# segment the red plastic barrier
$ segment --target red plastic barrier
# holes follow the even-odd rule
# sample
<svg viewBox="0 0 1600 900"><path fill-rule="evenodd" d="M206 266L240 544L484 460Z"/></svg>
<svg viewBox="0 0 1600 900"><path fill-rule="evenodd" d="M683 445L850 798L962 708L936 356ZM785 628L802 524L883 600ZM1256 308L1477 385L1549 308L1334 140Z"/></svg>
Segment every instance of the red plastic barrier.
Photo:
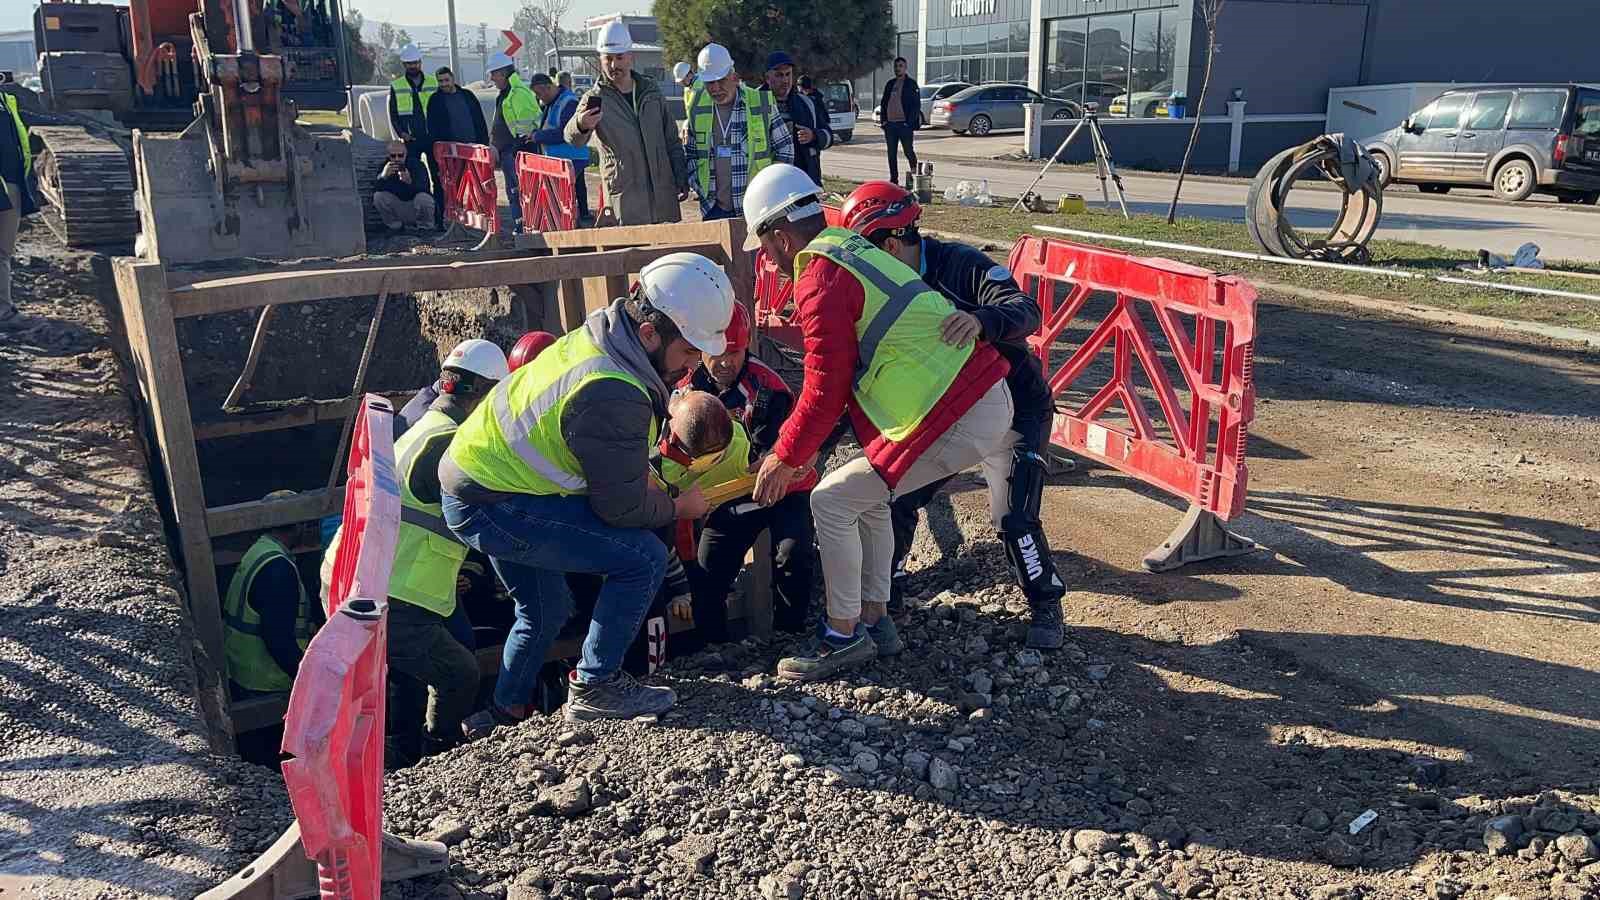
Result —
<svg viewBox="0 0 1600 900"><path fill-rule="evenodd" d="M1199 509L1227 521L1244 509L1248 474L1244 456L1255 396L1252 379L1256 292L1246 281L1170 260L1135 257L1123 252L1029 235L1016 242L1008 262L1022 289L1039 299L1042 326L1029 342L1043 363L1053 395L1059 398L1072 387L1091 395L1074 411L1056 411L1052 442L1187 499ZM1051 350L1094 293L1114 294L1112 308L1062 363L1052 366ZM1174 384L1145 323L1152 318L1158 324L1183 382ZM1104 383L1081 384L1095 358L1109 349L1112 371ZM1139 375L1157 402L1166 427L1158 429L1138 391ZM1106 423L1104 415L1120 400L1131 427ZM1178 397L1180 388L1190 394L1187 406Z"/></svg>
<svg viewBox="0 0 1600 900"><path fill-rule="evenodd" d="M384 751L387 591L400 520L400 498L394 471L392 406L380 396L367 394L353 434L344 507L343 534L335 559L329 599L330 619L309 643L294 684L284 722L283 751L293 757L281 765L305 853L316 861L321 897L343 900L377 900L380 893L383 848L381 794Z"/></svg>
<svg viewBox="0 0 1600 900"><path fill-rule="evenodd" d="M574 173L569 160L521 151L517 155L518 188L524 232L564 231L578 228Z"/></svg>
<svg viewBox="0 0 1600 900"><path fill-rule="evenodd" d="M444 216L447 220L490 233L498 231L498 192L496 178L496 159L493 149L484 145L453 142L434 143L434 158L439 164L445 207Z"/></svg>
<svg viewBox="0 0 1600 900"><path fill-rule="evenodd" d="M801 349L801 330L791 322L793 294L793 287L788 273L780 271L776 263L762 250L757 251L755 262L756 280L755 290L756 308L756 326L774 340L796 349ZM840 225L842 212L839 208L824 205L824 212L828 226Z"/></svg>

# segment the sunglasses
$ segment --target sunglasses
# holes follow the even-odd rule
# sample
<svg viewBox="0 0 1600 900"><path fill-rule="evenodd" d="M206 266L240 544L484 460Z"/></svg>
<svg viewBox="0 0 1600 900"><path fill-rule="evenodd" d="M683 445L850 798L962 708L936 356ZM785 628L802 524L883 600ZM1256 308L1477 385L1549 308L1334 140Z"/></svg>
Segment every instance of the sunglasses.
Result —
<svg viewBox="0 0 1600 900"><path fill-rule="evenodd" d="M404 153L400 155L394 155L388 156L388 161L404 161L406 157L405 157Z"/></svg>

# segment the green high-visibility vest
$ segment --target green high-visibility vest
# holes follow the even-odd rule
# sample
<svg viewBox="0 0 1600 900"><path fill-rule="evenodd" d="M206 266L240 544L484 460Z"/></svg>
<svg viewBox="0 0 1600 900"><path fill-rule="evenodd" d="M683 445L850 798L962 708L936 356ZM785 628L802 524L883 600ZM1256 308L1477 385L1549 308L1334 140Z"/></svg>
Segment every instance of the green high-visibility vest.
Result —
<svg viewBox="0 0 1600 900"><path fill-rule="evenodd" d="M413 96L413 86L403 74L390 83L395 96L397 113L401 116L410 116L414 113ZM424 74L423 81L420 87L415 89L415 94L419 99L424 116L430 101L438 87L435 76Z"/></svg>
<svg viewBox="0 0 1600 900"><path fill-rule="evenodd" d="M770 94L740 85L746 111L746 150L749 162L748 175L752 179L763 169L775 161L769 143L769 123L773 113L769 102ZM701 88L693 93L688 102L688 112L700 155L697 165L696 177L702 193L709 196L711 189L712 130L715 126L715 104L708 91Z"/></svg>
<svg viewBox="0 0 1600 900"><path fill-rule="evenodd" d="M224 647L230 679L247 690L266 692L287 692L292 686L292 676L281 669L268 650L260 630L261 618L248 602L251 584L266 564L281 558L293 565L293 558L282 543L270 535L263 535L249 548L230 581L223 608L225 631ZM303 651L311 638L308 597L297 576L296 639Z"/></svg>
<svg viewBox="0 0 1600 900"><path fill-rule="evenodd" d="M502 118L513 137L523 137L531 134L536 130L541 117L541 107L536 96L521 80L514 72L509 75L509 87L504 97L498 100Z"/></svg>
<svg viewBox="0 0 1600 900"><path fill-rule="evenodd" d="M732 481L749 473L750 440L742 424L734 420L731 440L722 457L716 464L706 471L697 475L691 472L688 467L668 458L663 457L661 461L661 476L666 483L681 491L695 485L710 488Z"/></svg>
<svg viewBox="0 0 1600 900"><path fill-rule="evenodd" d="M567 444L560 425L568 399L587 383L602 378L616 378L634 386L649 399L649 393L642 381L606 355L590 336L587 327L580 327L559 339L536 358L501 381L458 429L447 453L453 462L478 484L489 490L544 495L586 495L587 483L578 460ZM647 449L655 447L659 423L653 420L644 441Z"/></svg>
<svg viewBox="0 0 1600 900"><path fill-rule="evenodd" d="M814 256L825 256L855 276L865 292L865 305L854 326L859 346L852 393L867 417L886 438L898 441L908 436L942 398L976 348L973 343L959 348L942 341L940 325L955 310L952 302L920 279L919 273L854 232L834 226L824 230L797 255L793 269L796 281Z"/></svg>
<svg viewBox="0 0 1600 900"><path fill-rule="evenodd" d="M25 178L31 169L31 150L28 131L21 118L17 101L12 94L0 94L5 99L5 105L9 112L19 139L23 163L23 170Z"/></svg>

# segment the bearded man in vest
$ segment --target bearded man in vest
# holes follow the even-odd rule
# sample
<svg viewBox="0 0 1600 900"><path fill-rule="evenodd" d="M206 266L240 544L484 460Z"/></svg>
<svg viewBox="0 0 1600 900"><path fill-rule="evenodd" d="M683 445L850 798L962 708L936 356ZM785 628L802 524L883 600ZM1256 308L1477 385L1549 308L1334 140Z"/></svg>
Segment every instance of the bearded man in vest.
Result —
<svg viewBox="0 0 1600 900"><path fill-rule="evenodd" d="M442 204L443 193L437 164L433 156L433 143L428 124L427 112L432 99L439 87L436 77L423 71L421 50L413 43L402 48L399 55L404 67L403 74L391 81L388 104L390 128L395 138L405 142L408 162L426 158L433 188L431 194Z"/></svg>
<svg viewBox="0 0 1600 900"><path fill-rule="evenodd" d="M777 163L794 163L794 140L782 114L774 107L770 94L742 85L729 52L719 44L707 44L697 56L701 85L693 91L688 104L688 124L685 150L691 183L699 197L704 222L739 217L747 184L767 166Z"/></svg>
<svg viewBox="0 0 1600 900"><path fill-rule="evenodd" d="M223 601L224 645L231 695L236 699L267 694L289 692L313 630L310 603L294 558L294 549L302 537L301 525L288 525L262 534L250 547L235 569ZM263 500L283 499L294 496L294 491L280 490L269 493Z"/></svg>
<svg viewBox="0 0 1600 900"><path fill-rule="evenodd" d="M752 180L743 211L756 242L793 277L797 319L804 337L806 379L771 453L761 461L753 499L773 505L811 465L835 426L846 412L864 452L823 476L810 498L826 585L826 613L811 650L779 661L778 676L803 681L824 679L905 649L887 610L894 545L890 513L890 497L979 464L1009 465L1011 445L1006 438L1014 414L1005 360L993 347L981 342L946 343L941 326L955 309L947 298L921 281L917 272L852 231L827 227L815 184L800 169L776 164Z"/></svg>
<svg viewBox="0 0 1600 900"><path fill-rule="evenodd" d="M507 638L490 714L494 723L510 723L526 716L539 670L574 605L565 575L582 572L604 576L579 663L569 678L566 718L576 721L663 713L676 701L670 688L645 686L622 670L622 662L663 579L667 550L652 531L680 518L698 519L708 511L703 493L694 487L673 498L650 482L650 460L667 407L669 389L703 353L721 353L734 301L731 281L712 261L691 253L671 253L645 265L631 294L598 311L501 384L458 430L440 467L444 516L452 531L470 546L486 554L513 598L517 620Z"/></svg>

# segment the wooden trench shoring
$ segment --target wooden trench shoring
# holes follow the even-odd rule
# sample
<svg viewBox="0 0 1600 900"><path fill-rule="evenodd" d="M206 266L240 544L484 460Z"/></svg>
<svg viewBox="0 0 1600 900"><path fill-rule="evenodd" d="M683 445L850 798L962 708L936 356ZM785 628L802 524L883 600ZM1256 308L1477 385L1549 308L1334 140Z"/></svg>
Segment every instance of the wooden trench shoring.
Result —
<svg viewBox="0 0 1600 900"><path fill-rule="evenodd" d="M286 498L207 507L198 442L275 431L345 419L356 398L318 399L260 414L243 414L197 422L191 410L177 320L282 304L358 302L389 289L392 294L541 285L545 309L528 311L529 327L564 332L577 327L588 313L625 294L641 267L668 252L697 252L725 266L741 303L753 302L754 272L741 221L604 228L517 236L514 250L487 254L457 254L290 265L240 272L169 270L160 264L122 256L112 263L138 398L154 441L150 451L166 480L168 506L187 587L189 616L203 660L197 668L221 680L221 696L227 695L219 566L237 561L238 552L217 547L219 540L288 525L316 522L343 507L343 486L308 490ZM230 743L234 734L271 724L282 717L284 700L269 698L233 702L212 728L213 744ZM729 611L753 633L766 634L771 624L770 573L765 565L755 565L747 605ZM350 348L352 368L361 349L359 340ZM438 373L417 371L419 386ZM765 536L754 557L764 561ZM391 395L398 407L408 395Z"/></svg>

